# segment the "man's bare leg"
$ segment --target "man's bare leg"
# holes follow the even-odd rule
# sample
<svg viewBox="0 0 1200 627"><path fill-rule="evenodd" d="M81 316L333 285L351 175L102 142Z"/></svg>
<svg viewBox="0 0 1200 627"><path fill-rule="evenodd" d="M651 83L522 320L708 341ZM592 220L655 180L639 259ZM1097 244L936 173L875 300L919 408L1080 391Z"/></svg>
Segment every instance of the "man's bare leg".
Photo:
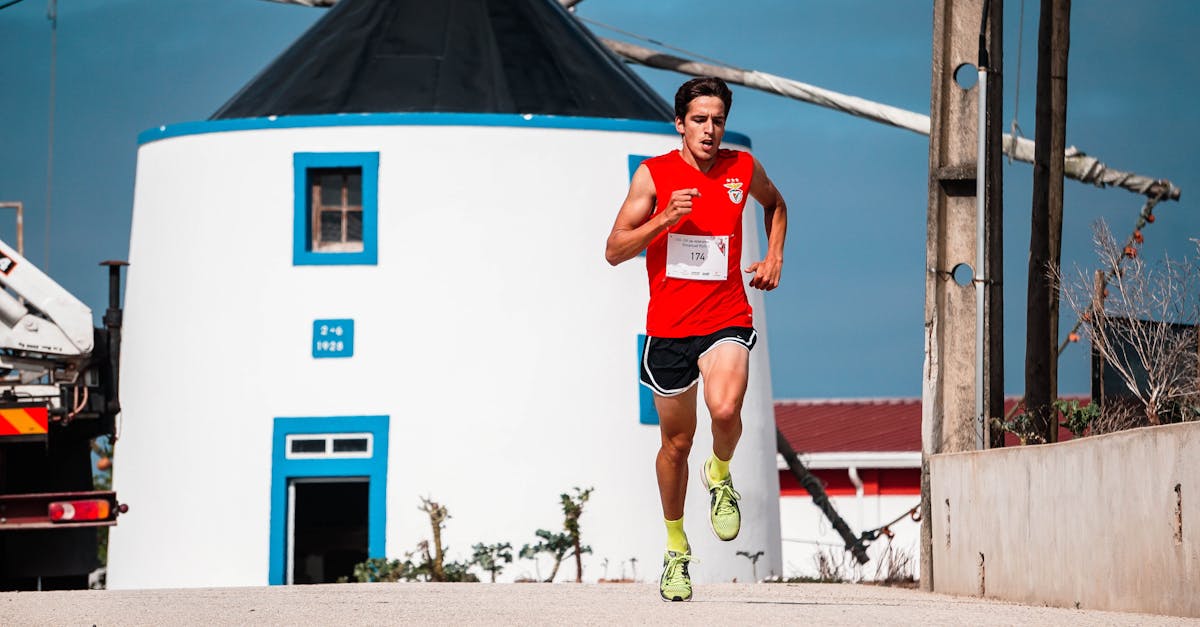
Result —
<svg viewBox="0 0 1200 627"><path fill-rule="evenodd" d="M698 360L705 387L705 401L712 419L713 455L706 460L702 470L704 482L710 493L710 505L709 518L714 534L723 541L733 540L740 533L741 517L737 501L742 497L734 489L728 466L742 432L741 409L748 379L748 351L744 346L731 342L717 343Z"/></svg>
<svg viewBox="0 0 1200 627"><path fill-rule="evenodd" d="M661 445L656 460L656 469L664 517L667 520L680 520L683 516L688 474L687 465L696 427L696 406L697 392L694 386L677 396L667 397L655 395L654 400L660 422Z"/></svg>
<svg viewBox="0 0 1200 627"><path fill-rule="evenodd" d="M688 474L688 459L696 427L696 386L674 397L654 396L660 422L661 445L656 461L656 469L667 535L663 569L659 584L660 597L665 601L689 601L692 597L691 580L686 567L691 558L689 542L683 528L683 516Z"/></svg>
<svg viewBox="0 0 1200 627"><path fill-rule="evenodd" d="M748 383L749 350L735 342L724 342L714 346L698 360L704 383L704 398L712 419L713 451L717 458L726 462L731 459L742 432L741 410Z"/></svg>

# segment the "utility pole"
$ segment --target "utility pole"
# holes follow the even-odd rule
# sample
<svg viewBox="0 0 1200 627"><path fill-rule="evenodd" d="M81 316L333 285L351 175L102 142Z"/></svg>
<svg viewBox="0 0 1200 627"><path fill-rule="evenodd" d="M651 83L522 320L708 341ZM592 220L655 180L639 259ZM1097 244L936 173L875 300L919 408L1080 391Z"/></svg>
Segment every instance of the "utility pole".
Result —
<svg viewBox="0 0 1200 627"><path fill-rule="evenodd" d="M988 374L988 370L1002 370L998 340L1002 335L1002 321L987 314L1000 308L1000 241L995 237L1001 227L1000 186L1001 47L1002 0L934 0L929 159L929 197L926 240L925 359L923 373L922 410L921 588L934 589L933 536L937 522L931 497L930 458L935 454L983 449L988 439L983 421L993 410L992 394L1002 395L1002 380ZM985 69L983 83L977 82L978 69ZM979 108L984 107L985 119L981 129ZM988 140L980 151L981 133ZM984 315L982 333L976 322ZM983 288L983 304L979 300L980 284Z"/></svg>
<svg viewBox="0 0 1200 627"><path fill-rule="evenodd" d="M1058 292L1049 275L1050 268L1057 268L1061 261L1063 190L1069 37L1070 0L1042 0L1039 23L1034 170L1028 284L1025 385L1027 411L1033 419L1035 432L1047 443L1057 441L1058 427L1051 404L1057 397L1057 359L1059 304Z"/></svg>
<svg viewBox="0 0 1200 627"><path fill-rule="evenodd" d="M1003 235L1003 112L1003 40L1004 0L991 0L988 8L986 41L979 42L987 50L988 60L986 107L986 146L985 265L988 281L985 287L985 331L984 378L985 430L988 448L1003 447L1005 433L996 419L1002 419L1004 415Z"/></svg>

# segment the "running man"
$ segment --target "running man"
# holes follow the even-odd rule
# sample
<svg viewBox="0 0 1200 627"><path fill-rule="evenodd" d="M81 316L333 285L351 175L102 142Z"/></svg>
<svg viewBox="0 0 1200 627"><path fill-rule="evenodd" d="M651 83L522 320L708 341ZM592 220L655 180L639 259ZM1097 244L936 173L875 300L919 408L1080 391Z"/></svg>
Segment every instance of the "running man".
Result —
<svg viewBox="0 0 1200 627"><path fill-rule="evenodd" d="M682 138L681 149L644 161L637 169L607 241L606 260L614 266L645 251L650 295L640 381L652 389L660 420L661 444L655 464L667 535L660 594L664 601L689 601L693 593L687 565L692 556L683 523L688 458L697 424L697 380L704 378L704 401L712 418L713 452L704 463L701 476L710 493L710 524L718 539L732 541L740 531L739 495L734 488L728 467L742 431L740 413L748 381L749 352L757 340L739 266L742 246L742 214L749 196L763 205L768 246L765 258L746 267L750 286L767 292L778 286L782 266L787 217L785 202L759 162L746 152L720 149L733 94L725 83L717 78L696 78L683 83L675 95L675 125Z"/></svg>

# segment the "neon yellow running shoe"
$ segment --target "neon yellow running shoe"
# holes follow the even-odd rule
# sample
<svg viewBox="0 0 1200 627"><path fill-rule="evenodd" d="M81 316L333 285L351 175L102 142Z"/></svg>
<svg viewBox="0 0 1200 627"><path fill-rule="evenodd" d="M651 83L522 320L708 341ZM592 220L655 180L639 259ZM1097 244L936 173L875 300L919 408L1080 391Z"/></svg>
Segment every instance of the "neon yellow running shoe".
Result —
<svg viewBox="0 0 1200 627"><path fill-rule="evenodd" d="M692 597L692 586L687 564L692 560L690 549L682 553L667 550L665 554L663 571L660 577L660 595L663 601L690 601Z"/></svg>
<svg viewBox="0 0 1200 627"><path fill-rule="evenodd" d="M731 476L727 476L724 480L714 483L710 480L708 470L709 462L706 460L702 472L705 487L709 490L711 496L710 503L710 525L717 538L723 541L733 540L739 534L741 518L738 503L742 496L733 488Z"/></svg>

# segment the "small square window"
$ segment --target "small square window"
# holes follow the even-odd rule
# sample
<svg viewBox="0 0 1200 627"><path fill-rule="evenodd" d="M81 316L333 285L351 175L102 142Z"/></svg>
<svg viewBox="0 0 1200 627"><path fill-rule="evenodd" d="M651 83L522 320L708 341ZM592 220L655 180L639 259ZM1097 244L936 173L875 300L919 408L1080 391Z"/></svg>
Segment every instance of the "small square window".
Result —
<svg viewBox="0 0 1200 627"><path fill-rule="evenodd" d="M313 200L311 210L314 221L309 249L315 252L361 252L363 248L362 233L361 178L361 168L313 168L308 170L309 185L311 189L310 196Z"/></svg>
<svg viewBox="0 0 1200 627"><path fill-rule="evenodd" d="M377 258L377 194L379 153L296 153L294 157L295 179L295 216L293 265L375 265Z"/></svg>

